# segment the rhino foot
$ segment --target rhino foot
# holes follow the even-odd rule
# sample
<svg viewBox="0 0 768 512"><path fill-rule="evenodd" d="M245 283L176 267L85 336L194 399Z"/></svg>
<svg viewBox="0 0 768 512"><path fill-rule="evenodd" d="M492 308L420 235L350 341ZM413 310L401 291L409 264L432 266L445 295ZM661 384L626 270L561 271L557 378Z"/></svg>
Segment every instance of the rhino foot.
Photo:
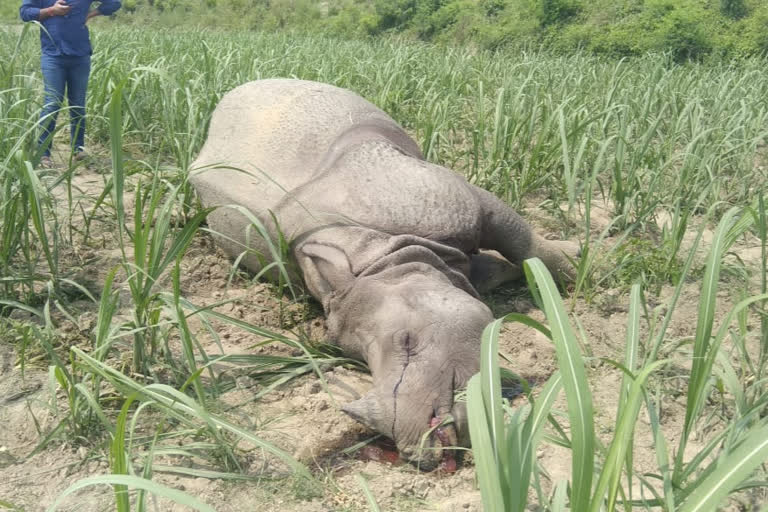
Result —
<svg viewBox="0 0 768 512"><path fill-rule="evenodd" d="M580 245L571 241L547 240L537 235L533 240L530 257L539 257L553 276L557 279L561 279L567 282L574 282L576 275L575 269L573 264L580 256Z"/></svg>

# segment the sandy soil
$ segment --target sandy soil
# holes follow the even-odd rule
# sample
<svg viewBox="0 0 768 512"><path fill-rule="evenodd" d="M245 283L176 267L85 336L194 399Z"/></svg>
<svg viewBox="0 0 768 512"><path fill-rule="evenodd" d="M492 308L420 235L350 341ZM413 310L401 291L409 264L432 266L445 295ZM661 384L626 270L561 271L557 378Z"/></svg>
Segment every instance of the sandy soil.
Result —
<svg viewBox="0 0 768 512"><path fill-rule="evenodd" d="M200 468L200 461L170 455L154 461L171 469L155 472L154 480L192 494L220 511L267 510L304 511L367 510L356 475L364 475L382 510L480 511L482 507L470 458L455 474L421 473L410 465L373 460L378 452L370 447L348 453L349 449L375 435L339 411L339 405L356 398L370 386L370 376L356 370L338 367L325 371L327 393L317 376L306 375L256 401L253 397L259 385L246 375L233 373L234 387L220 397L218 405L239 423L286 450L310 467L322 485L319 489L297 488L291 479L273 479L280 466L256 450L244 450L245 473L255 480L235 482L173 473L172 467ZM21 369L15 347L4 332L0 338L0 468L0 499L28 511L45 510L66 487L85 477L108 474L107 454L98 440L55 441L40 452L30 455L43 437L59 422L66 402L61 391L51 390L47 369L33 360ZM213 247L206 235L198 236L184 259L183 295L194 304L204 305L227 299L233 301L219 309L226 314L278 331L303 330L314 340L324 341L324 322L314 305L291 305L277 297L267 284L253 283L237 274L230 284L231 263ZM603 290L589 303L568 300L584 338L584 351L591 356L588 372L593 386L596 430L605 441L612 433L620 373L602 359L622 360L628 307L627 290ZM543 383L557 368L551 341L522 325L512 324L503 329L501 348L510 357L512 369L535 385ZM109 269L120 260L109 227L96 221L89 245L69 247L67 254L79 282L98 292ZM260 338L230 326L218 325L221 347L198 324L192 324L209 354L262 352L291 354L290 348L274 346L253 348ZM683 379L674 379L675 367L658 383L668 389L661 420L670 445L676 440L684 415ZM497 316L515 310L544 321L521 284L493 292L486 298ZM686 286L668 337L676 341L694 334L699 286L694 283ZM87 211L104 184L97 155L95 164L79 168L73 180L74 197ZM71 344L86 345L97 307L85 300L73 304L78 324L60 322L61 336ZM105 486L82 489L66 500L59 510L110 510L113 506L112 490ZM567 478L571 467L567 450L543 444L537 456L551 483ZM648 418L641 415L636 436L636 468L653 473L656 465ZM611 220L608 204L593 213L595 238ZM749 266L760 260L753 247L747 242L736 249ZM719 296L718 314L721 318L733 301L726 285ZM673 291L665 287L658 298L650 297L651 306L661 310ZM547 226L547 218L532 207L526 215L540 226ZM157 510L186 510L177 505L158 499ZM30 316L16 312L12 317L15 322L34 322ZM66 189L63 183L55 192L65 205ZM701 443L691 442L689 449L693 455ZM123 307L130 302L123 291ZM680 357L677 371L686 366Z"/></svg>

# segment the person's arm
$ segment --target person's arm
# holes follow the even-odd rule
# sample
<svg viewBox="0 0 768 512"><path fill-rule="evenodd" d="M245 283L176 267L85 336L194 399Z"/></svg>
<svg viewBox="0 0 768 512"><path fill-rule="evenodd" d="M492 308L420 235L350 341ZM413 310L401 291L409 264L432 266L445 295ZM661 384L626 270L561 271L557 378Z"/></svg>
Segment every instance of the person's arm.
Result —
<svg viewBox="0 0 768 512"><path fill-rule="evenodd" d="M65 15L70 11L71 7L67 5L65 0L57 0L53 6L46 8L41 8L41 0L24 0L19 10L21 19L26 22L33 21L43 21L51 17Z"/></svg>

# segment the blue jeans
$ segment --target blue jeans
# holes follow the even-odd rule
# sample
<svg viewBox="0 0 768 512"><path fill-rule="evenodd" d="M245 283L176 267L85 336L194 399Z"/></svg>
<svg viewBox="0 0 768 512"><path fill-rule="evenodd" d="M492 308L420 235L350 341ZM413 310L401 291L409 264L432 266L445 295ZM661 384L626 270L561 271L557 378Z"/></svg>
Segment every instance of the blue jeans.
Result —
<svg viewBox="0 0 768 512"><path fill-rule="evenodd" d="M90 56L52 56L43 54L41 58L41 66L45 93L44 104L41 114L41 123L43 127L39 142L45 156L50 156L50 145L55 128L57 115L62 106L66 89L67 98L70 109L70 133L73 151L80 151L84 148L85 122L85 104L87 87L90 71Z"/></svg>

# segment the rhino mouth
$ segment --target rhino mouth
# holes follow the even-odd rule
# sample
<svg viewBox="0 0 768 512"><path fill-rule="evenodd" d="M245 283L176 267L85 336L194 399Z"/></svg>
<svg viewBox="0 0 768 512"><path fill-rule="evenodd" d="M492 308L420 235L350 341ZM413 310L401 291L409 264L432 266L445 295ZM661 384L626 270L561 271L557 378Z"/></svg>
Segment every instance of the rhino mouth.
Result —
<svg viewBox="0 0 768 512"><path fill-rule="evenodd" d="M434 415L430 422L431 435L439 442L441 450L441 459L437 466L437 470L448 473L452 473L456 471L458 466L457 459L457 437L456 430L452 423L452 420L448 421Z"/></svg>
<svg viewBox="0 0 768 512"><path fill-rule="evenodd" d="M420 447L406 447L399 450L393 440L386 438L382 438L361 448L359 455L361 460L369 460L397 465L408 462L414 465L420 470L426 472L453 473L457 470L464 452L456 448L456 432L450 418L441 419L434 415L429 423L429 428L425 433Z"/></svg>
<svg viewBox="0 0 768 512"><path fill-rule="evenodd" d="M427 429L421 437L421 442L411 446L398 447L400 459L411 463L421 471L427 472L436 471L444 473L452 473L457 471L463 452L459 448L456 431L453 420L450 416L443 418L434 415L428 424Z"/></svg>

